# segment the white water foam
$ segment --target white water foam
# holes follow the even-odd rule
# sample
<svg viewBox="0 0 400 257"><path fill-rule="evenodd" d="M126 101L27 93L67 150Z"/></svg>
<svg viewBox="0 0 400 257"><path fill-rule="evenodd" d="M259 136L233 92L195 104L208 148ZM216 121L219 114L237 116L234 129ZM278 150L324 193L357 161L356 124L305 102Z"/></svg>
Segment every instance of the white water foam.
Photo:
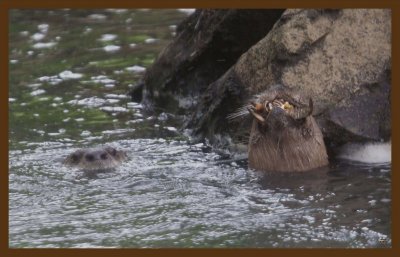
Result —
<svg viewBox="0 0 400 257"><path fill-rule="evenodd" d="M338 158L367 163L391 163L391 141L387 142L381 143L369 143L363 144L353 143L349 143L345 145L341 148L339 153Z"/></svg>

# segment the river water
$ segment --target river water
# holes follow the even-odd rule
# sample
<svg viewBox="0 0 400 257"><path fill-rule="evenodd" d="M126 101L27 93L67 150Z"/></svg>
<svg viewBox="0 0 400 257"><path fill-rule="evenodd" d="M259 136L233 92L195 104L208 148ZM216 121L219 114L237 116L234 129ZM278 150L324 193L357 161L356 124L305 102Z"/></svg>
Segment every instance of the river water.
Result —
<svg viewBox="0 0 400 257"><path fill-rule="evenodd" d="M125 247L129 248L168 247L391 247L391 163L372 164L334 159L328 169L301 174L262 174L248 169L246 160L219 153L205 143L194 142L190 137L179 131L181 117L160 111L152 114L144 113L140 103L132 103L125 93L137 82L165 45L173 38L177 24L187 16L190 10L109 9L105 10L14 10L10 11L9 40L10 65L9 106L9 246L13 248L30 247L38 248L57 247ZM84 147L100 146L106 144L127 151L128 161L113 171L95 174L91 174L63 166L60 160L75 150Z"/></svg>

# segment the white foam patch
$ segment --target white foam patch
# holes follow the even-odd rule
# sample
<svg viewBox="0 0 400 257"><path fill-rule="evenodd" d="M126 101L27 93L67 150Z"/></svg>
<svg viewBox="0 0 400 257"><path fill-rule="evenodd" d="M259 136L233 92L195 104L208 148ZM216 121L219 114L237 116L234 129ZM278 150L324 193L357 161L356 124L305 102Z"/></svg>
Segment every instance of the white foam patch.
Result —
<svg viewBox="0 0 400 257"><path fill-rule="evenodd" d="M135 102L130 102L128 103L127 104L127 108L134 109L143 109L143 105Z"/></svg>
<svg viewBox="0 0 400 257"><path fill-rule="evenodd" d="M35 41L39 41L43 39L44 39L45 35L46 34L40 33L36 33L32 35L31 38L31 39Z"/></svg>
<svg viewBox="0 0 400 257"><path fill-rule="evenodd" d="M43 49L50 48L54 47L57 43L58 42L50 42L42 43L44 42L39 42L35 44L32 47L35 49Z"/></svg>
<svg viewBox="0 0 400 257"><path fill-rule="evenodd" d="M115 52L119 50L120 50L121 47L116 45L106 45L108 46L104 46L103 49L104 51L109 52Z"/></svg>
<svg viewBox="0 0 400 257"><path fill-rule="evenodd" d="M92 133L90 131L84 130L86 131L82 131L80 135L86 137L91 135Z"/></svg>
<svg viewBox="0 0 400 257"><path fill-rule="evenodd" d="M100 75L98 76L92 76L91 79L94 83L109 84L113 84L117 81L115 80L110 79L106 76L104 75Z"/></svg>
<svg viewBox="0 0 400 257"><path fill-rule="evenodd" d="M391 142L386 142L384 143L369 143L365 144L349 143L345 145L341 148L339 153L338 158L367 163L391 163Z"/></svg>
<svg viewBox="0 0 400 257"><path fill-rule="evenodd" d="M146 68L141 66L135 65L134 66L128 67L125 68L125 70L133 72L138 73L144 72L146 69Z"/></svg>
<svg viewBox="0 0 400 257"><path fill-rule="evenodd" d="M43 84L39 83L35 83L31 84L28 84L27 87L33 88L37 88L41 86Z"/></svg>
<svg viewBox="0 0 400 257"><path fill-rule="evenodd" d="M103 20L107 19L107 16L103 14L92 14L86 17L93 20Z"/></svg>
<svg viewBox="0 0 400 257"><path fill-rule="evenodd" d="M84 34L87 34L91 32L92 30L92 28L88 27L86 27L84 31Z"/></svg>
<svg viewBox="0 0 400 257"><path fill-rule="evenodd" d="M100 109L107 112L127 112L128 110L126 108L122 107L116 107L104 106L106 107L101 107Z"/></svg>
<svg viewBox="0 0 400 257"><path fill-rule="evenodd" d="M149 44L154 43L157 41L158 41L158 39L152 38L147 38L146 40L145 38L145 43Z"/></svg>
<svg viewBox="0 0 400 257"><path fill-rule="evenodd" d="M45 93L47 91L40 89L33 91L29 94L31 94L31 96L35 96L40 95Z"/></svg>
<svg viewBox="0 0 400 257"><path fill-rule="evenodd" d="M37 26L40 31L45 34L48 32L49 24L41 24Z"/></svg>
<svg viewBox="0 0 400 257"><path fill-rule="evenodd" d="M196 9L186 9L182 8L180 9L176 9L180 12L185 13L185 14L190 15L195 12Z"/></svg>
<svg viewBox="0 0 400 257"><path fill-rule="evenodd" d="M78 79L82 77L84 75L79 73L74 73L68 70L62 72L57 75L51 76L45 76L37 78L38 81L42 82L46 82L52 85L56 85L60 83L65 80L74 79ZM42 85L40 84L32 84L27 86L31 87L36 87Z"/></svg>
<svg viewBox="0 0 400 257"><path fill-rule="evenodd" d="M120 102L120 100L118 99L106 99L106 102L110 104L115 104Z"/></svg>
<svg viewBox="0 0 400 257"><path fill-rule="evenodd" d="M21 31L20 34L22 36L28 36L29 35L29 31Z"/></svg>
<svg viewBox="0 0 400 257"><path fill-rule="evenodd" d="M118 134L122 134L130 132L134 132L136 130L134 129L116 129L114 130L108 130L102 131L102 134L107 135Z"/></svg>
<svg viewBox="0 0 400 257"><path fill-rule="evenodd" d="M73 105L77 105L91 107L99 107L105 104L106 100L101 98L95 97L89 97L91 98L87 98L79 100L72 100L66 103Z"/></svg>
<svg viewBox="0 0 400 257"><path fill-rule="evenodd" d="M65 71L64 71L58 74L59 77L64 80L73 79L78 79L82 77L84 75L79 73L74 73L68 70L67 70Z"/></svg>
<svg viewBox="0 0 400 257"><path fill-rule="evenodd" d="M164 128L170 131L173 131L174 132L178 130L174 127L166 127Z"/></svg>
<svg viewBox="0 0 400 257"><path fill-rule="evenodd" d="M103 34L99 40L104 42L109 41L115 40L117 37L117 35L113 34Z"/></svg>
<svg viewBox="0 0 400 257"><path fill-rule="evenodd" d="M130 97L128 95L120 94L105 94L104 96L105 98L118 99L126 99Z"/></svg>
<svg viewBox="0 0 400 257"><path fill-rule="evenodd" d="M105 10L108 10L106 11L113 13L120 14L124 13L128 11L128 9L122 9L110 8Z"/></svg>

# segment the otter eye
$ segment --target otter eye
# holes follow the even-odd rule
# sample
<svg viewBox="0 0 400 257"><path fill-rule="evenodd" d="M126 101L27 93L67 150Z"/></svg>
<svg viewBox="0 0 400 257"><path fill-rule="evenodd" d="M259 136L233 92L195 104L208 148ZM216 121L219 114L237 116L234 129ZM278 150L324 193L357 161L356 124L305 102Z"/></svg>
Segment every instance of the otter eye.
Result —
<svg viewBox="0 0 400 257"><path fill-rule="evenodd" d="M86 160L90 162L94 161L95 157L91 154L87 154L85 157Z"/></svg>
<svg viewBox="0 0 400 257"><path fill-rule="evenodd" d="M72 154L71 158L73 162L78 162L80 159L80 155L76 153Z"/></svg>
<svg viewBox="0 0 400 257"><path fill-rule="evenodd" d="M102 160L106 160L108 157L107 158L107 153L102 153L100 156L100 157Z"/></svg>

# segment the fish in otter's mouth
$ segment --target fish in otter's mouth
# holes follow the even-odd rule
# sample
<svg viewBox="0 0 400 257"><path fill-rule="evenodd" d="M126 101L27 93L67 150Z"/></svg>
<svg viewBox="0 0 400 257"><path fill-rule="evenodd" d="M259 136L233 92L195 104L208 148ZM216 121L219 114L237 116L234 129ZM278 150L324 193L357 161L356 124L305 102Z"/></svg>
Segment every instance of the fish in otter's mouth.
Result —
<svg viewBox="0 0 400 257"><path fill-rule="evenodd" d="M125 152L114 148L109 146L94 148L81 149L77 150L66 157L66 158L63 162L63 164L74 167L76 167L82 170L92 171L99 170L109 170L115 168L123 162L127 157Z"/></svg>
<svg viewBox="0 0 400 257"><path fill-rule="evenodd" d="M251 102L248 110L253 116L255 118L260 122L266 124L269 116L275 112L279 112L283 114L283 113L294 120L298 120L306 117L312 114L313 104L311 97L309 100L309 104L307 105L301 103L288 96L279 96L271 100L264 99L260 99L260 103Z"/></svg>
<svg viewBox="0 0 400 257"><path fill-rule="evenodd" d="M253 118L248 147L249 166L257 170L289 172L292 171L305 171L328 165L328 158L322 134L316 122L312 116L313 108L313 102L311 98L306 98L298 94L272 91L272 92L260 94L255 99L235 113L230 115L230 120L244 115L245 109Z"/></svg>

